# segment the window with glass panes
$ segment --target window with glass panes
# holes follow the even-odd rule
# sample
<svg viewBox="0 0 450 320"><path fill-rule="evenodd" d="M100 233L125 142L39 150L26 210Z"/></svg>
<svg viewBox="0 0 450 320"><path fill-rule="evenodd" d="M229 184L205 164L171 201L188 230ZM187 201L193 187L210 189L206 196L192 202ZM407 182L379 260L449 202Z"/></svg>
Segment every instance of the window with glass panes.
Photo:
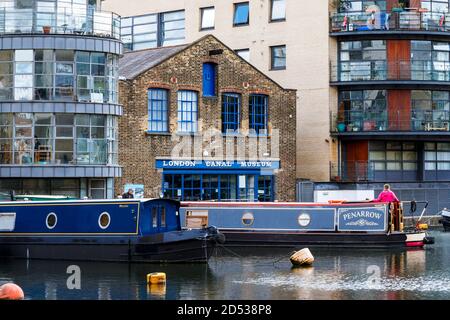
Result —
<svg viewBox="0 0 450 320"><path fill-rule="evenodd" d="M167 46L180 44L184 41L185 37L185 13L184 9L179 11L169 12L163 13L159 15L160 21L160 30L159 34L160 36L159 42L159 46Z"/></svg>
<svg viewBox="0 0 450 320"><path fill-rule="evenodd" d="M273 176L264 176L221 174L191 174L187 173L183 174L169 174L165 173L163 176L163 193L164 197L186 201L212 200L225 201L273 201ZM258 194L257 200L253 197L256 187ZM255 180L257 184L255 187Z"/></svg>
<svg viewBox="0 0 450 320"><path fill-rule="evenodd" d="M411 90L412 116L412 124L413 130L417 130L421 131L426 130L429 126L438 127L444 127L449 124L450 120L449 112L450 110L450 92L448 91Z"/></svg>
<svg viewBox="0 0 450 320"><path fill-rule="evenodd" d="M178 10L180 11L166 12L128 17L123 17L121 20L121 38L124 44L124 48L127 50L139 50L161 46L181 44L185 38L185 10ZM212 11L208 11L205 23L210 23L211 15Z"/></svg>
<svg viewBox="0 0 450 320"><path fill-rule="evenodd" d="M342 41L339 45L339 81L353 81L376 80L385 80L387 75L386 54L386 40L366 40L362 41Z"/></svg>
<svg viewBox="0 0 450 320"><path fill-rule="evenodd" d="M272 201L273 195L272 196L273 190L272 191L273 187L272 188L273 181L273 177L271 176L259 176L258 179L258 193L257 198L258 196L258 201L263 202L268 202Z"/></svg>
<svg viewBox="0 0 450 320"><path fill-rule="evenodd" d="M237 49L239 50L235 50L236 54L240 56L242 58L248 62L250 61L250 50L248 49Z"/></svg>
<svg viewBox="0 0 450 320"><path fill-rule="evenodd" d="M450 67L450 42L439 42L412 40L411 43L411 79L414 80L450 81L450 75L448 71Z"/></svg>
<svg viewBox="0 0 450 320"><path fill-rule="evenodd" d="M431 12L444 13L448 13L449 11L449 0L422 0L421 5L422 8L429 9L427 10Z"/></svg>
<svg viewBox="0 0 450 320"><path fill-rule="evenodd" d="M117 117L101 115L83 115L43 113L5 113L0 115L0 164L28 165L33 164L45 165L58 164L117 164L117 134L118 130L117 123Z"/></svg>
<svg viewBox="0 0 450 320"><path fill-rule="evenodd" d="M424 155L425 171L439 171L450 170L450 143L436 143L426 142L424 146L425 152L424 150Z"/></svg>
<svg viewBox="0 0 450 320"><path fill-rule="evenodd" d="M286 16L286 0L271 0L271 15L270 20L272 21L276 21L285 20Z"/></svg>
<svg viewBox="0 0 450 320"><path fill-rule="evenodd" d="M223 93L222 96L222 132L225 133L230 132L228 131L236 132L239 130L240 122L240 103L241 99L239 94L233 93Z"/></svg>
<svg viewBox="0 0 450 320"><path fill-rule="evenodd" d="M377 171L417 171L417 163L418 157L415 143L411 142L370 142L369 160L371 169Z"/></svg>
<svg viewBox="0 0 450 320"><path fill-rule="evenodd" d="M213 7L209 7L205 8L201 8L201 24L200 29L203 30L207 30L214 29L215 23L215 8Z"/></svg>
<svg viewBox="0 0 450 320"><path fill-rule="evenodd" d="M12 50L0 50L0 101L6 101L14 99L14 61L13 63L14 51Z"/></svg>
<svg viewBox="0 0 450 320"><path fill-rule="evenodd" d="M381 12L382 11L386 11L387 7L386 6L386 0L344 0L346 1L341 1L341 5L337 8L341 12L365 12L368 7L370 6L377 5Z"/></svg>
<svg viewBox="0 0 450 320"><path fill-rule="evenodd" d="M0 192L7 193L11 190L15 190L16 194L36 194L59 195L63 195L75 198L80 198L80 179L51 179L47 178L43 179L38 179L34 178L30 179L8 179L2 178L0 181Z"/></svg>
<svg viewBox="0 0 450 320"><path fill-rule="evenodd" d="M148 132L168 132L168 91L164 89L148 89Z"/></svg>
<svg viewBox="0 0 450 320"><path fill-rule="evenodd" d="M282 45L284 46L274 46L270 47L271 49L271 69L273 70L282 69L286 69L286 46Z"/></svg>
<svg viewBox="0 0 450 320"><path fill-rule="evenodd" d="M0 100L12 100L73 101L111 103L117 103L118 79L118 71L117 56L110 54L80 51L62 50L46 50L38 49L34 50L0 50Z"/></svg>
<svg viewBox="0 0 450 320"><path fill-rule="evenodd" d="M34 62L33 50L15 50L14 59L14 100L18 101L25 100L29 101L33 99L33 60Z"/></svg>
<svg viewBox="0 0 450 320"><path fill-rule="evenodd" d="M339 108L338 113L340 117L339 121L344 121L346 125L352 125L351 130L358 129L358 131L382 131L387 129L387 90L359 90L357 91L341 91L339 95Z"/></svg>
<svg viewBox="0 0 450 320"><path fill-rule="evenodd" d="M178 112L177 114L178 132L182 132L189 133L197 132L198 120L198 93L195 91L189 91L186 90L177 92L178 100Z"/></svg>
<svg viewBox="0 0 450 320"><path fill-rule="evenodd" d="M234 6L234 14L233 25L235 26L244 25L248 25L249 23L249 2L243 2L239 3L235 3Z"/></svg>
<svg viewBox="0 0 450 320"><path fill-rule="evenodd" d="M266 134L268 117L268 96L257 94L259 95L252 94L249 98L249 128L255 131L256 134Z"/></svg>

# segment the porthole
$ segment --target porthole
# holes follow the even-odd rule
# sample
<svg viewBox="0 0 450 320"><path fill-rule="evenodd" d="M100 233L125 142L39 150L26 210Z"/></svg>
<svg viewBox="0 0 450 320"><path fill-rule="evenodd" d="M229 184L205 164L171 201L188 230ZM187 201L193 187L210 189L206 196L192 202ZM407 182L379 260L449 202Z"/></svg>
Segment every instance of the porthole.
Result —
<svg viewBox="0 0 450 320"><path fill-rule="evenodd" d="M48 214L46 218L46 225L48 229L54 229L56 227L57 223L57 215L54 213L52 212Z"/></svg>
<svg viewBox="0 0 450 320"><path fill-rule="evenodd" d="M99 217L98 223L101 229L105 229L109 227L110 223L110 217L109 213L105 212L103 212Z"/></svg>
<svg viewBox="0 0 450 320"><path fill-rule="evenodd" d="M251 226L253 224L254 220L254 215L251 213L244 213L242 217L242 223L246 226Z"/></svg>
<svg viewBox="0 0 450 320"><path fill-rule="evenodd" d="M298 223L301 227L305 227L309 225L311 221L311 218L309 214L305 213L301 213L298 218Z"/></svg>

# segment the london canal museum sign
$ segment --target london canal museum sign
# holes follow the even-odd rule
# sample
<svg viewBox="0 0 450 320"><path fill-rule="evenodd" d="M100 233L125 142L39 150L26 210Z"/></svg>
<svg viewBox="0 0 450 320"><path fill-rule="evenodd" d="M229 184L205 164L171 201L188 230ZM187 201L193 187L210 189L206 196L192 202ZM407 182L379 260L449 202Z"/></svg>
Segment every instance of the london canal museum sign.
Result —
<svg viewBox="0 0 450 320"><path fill-rule="evenodd" d="M197 160L156 160L156 168L159 169L237 169L270 169L272 170L279 169L279 161L218 161L210 160L212 161L204 160L201 161Z"/></svg>

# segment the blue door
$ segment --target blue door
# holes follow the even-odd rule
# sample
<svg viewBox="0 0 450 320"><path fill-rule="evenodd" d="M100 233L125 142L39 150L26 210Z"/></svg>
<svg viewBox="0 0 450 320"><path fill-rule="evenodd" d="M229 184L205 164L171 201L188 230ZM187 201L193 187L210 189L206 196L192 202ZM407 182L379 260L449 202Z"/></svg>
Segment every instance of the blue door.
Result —
<svg viewBox="0 0 450 320"><path fill-rule="evenodd" d="M212 97L216 95L216 65L213 63L204 63L203 66L203 96L208 96Z"/></svg>

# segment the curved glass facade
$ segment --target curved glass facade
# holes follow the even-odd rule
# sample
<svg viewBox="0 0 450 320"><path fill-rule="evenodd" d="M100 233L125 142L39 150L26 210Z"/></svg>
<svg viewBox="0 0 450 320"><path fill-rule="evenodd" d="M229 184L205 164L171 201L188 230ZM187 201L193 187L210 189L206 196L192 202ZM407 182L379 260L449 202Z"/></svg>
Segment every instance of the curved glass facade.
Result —
<svg viewBox="0 0 450 320"><path fill-rule="evenodd" d="M97 1L87 0L2 0L0 3L0 34L34 33L53 34L66 34L89 35L115 38L120 40L120 17L114 13L99 11L97 10Z"/></svg>
<svg viewBox="0 0 450 320"><path fill-rule="evenodd" d="M67 50L0 50L0 101L21 101L42 100L108 103L117 103L118 81L118 59L116 55L103 53Z"/></svg>
<svg viewBox="0 0 450 320"><path fill-rule="evenodd" d="M118 141L117 136L118 132L117 117L100 115L78 115L62 113L58 114L46 113L0 113L0 165L108 165L117 165Z"/></svg>

